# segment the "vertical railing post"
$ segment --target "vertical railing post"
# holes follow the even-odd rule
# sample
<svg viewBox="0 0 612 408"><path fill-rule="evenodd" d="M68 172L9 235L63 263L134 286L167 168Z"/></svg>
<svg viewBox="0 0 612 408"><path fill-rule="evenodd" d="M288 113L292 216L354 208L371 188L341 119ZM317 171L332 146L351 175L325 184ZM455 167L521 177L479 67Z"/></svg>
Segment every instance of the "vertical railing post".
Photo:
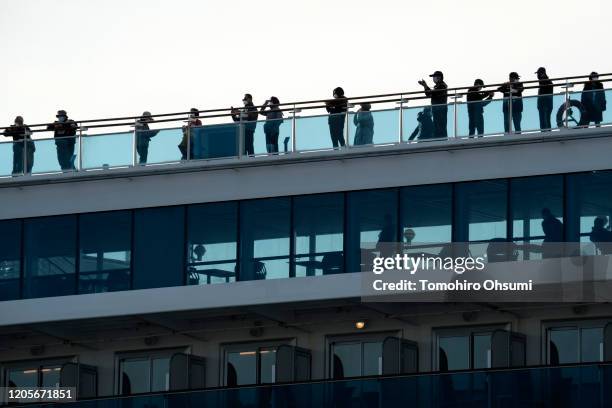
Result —
<svg viewBox="0 0 612 408"><path fill-rule="evenodd" d="M454 94L454 103L453 122L453 133L454 138L458 138L458 125L457 121L458 115L457 104L458 104L457 100L458 100L457 92L455 89Z"/></svg>
<svg viewBox="0 0 612 408"><path fill-rule="evenodd" d="M137 148L136 150L137 142L137 128L135 125L134 128L132 140L132 156L133 164L132 162L133 167L136 167L137 163Z"/></svg>
<svg viewBox="0 0 612 408"><path fill-rule="evenodd" d="M295 104L293 106L292 118L291 139L292 143L291 146L291 150L294 154L296 151L296 145L297 147L296 138L296 118L297 112Z"/></svg>
<svg viewBox="0 0 612 408"><path fill-rule="evenodd" d="M28 173L27 170L28 163L27 160L27 139L29 136L29 132L24 127L23 143L24 141L22 156L22 175L26 175Z"/></svg>
<svg viewBox="0 0 612 408"><path fill-rule="evenodd" d="M344 129L345 137L345 144L346 148L350 148L349 138L350 134L349 130L350 108L351 104L347 102L347 109L345 115L345 125Z"/></svg>
<svg viewBox="0 0 612 408"><path fill-rule="evenodd" d="M569 128L569 119L568 117L569 113L569 109L571 108L570 104L569 89L570 85L569 84L569 80L566 80L565 91L565 113L564 124L565 128Z"/></svg>
<svg viewBox="0 0 612 408"><path fill-rule="evenodd" d="M239 138L238 143L238 159L242 159L245 154L244 155L245 141L245 132L243 120L241 114L239 122L238 137Z"/></svg>
<svg viewBox="0 0 612 408"><path fill-rule="evenodd" d="M511 134L513 133L513 122L512 101L512 84L510 81L508 91L509 95L508 102L508 119L507 117L508 123L508 129L509 129L508 133Z"/></svg>
<svg viewBox="0 0 612 408"><path fill-rule="evenodd" d="M398 138L398 142L400 145L403 141L403 95L400 95L399 110L399 127Z"/></svg>
<svg viewBox="0 0 612 408"><path fill-rule="evenodd" d="M83 151L83 142L82 127L82 123L79 123L78 130L79 128L79 134L78 141L79 145L78 154L78 166L77 170L79 171L82 169Z"/></svg>
<svg viewBox="0 0 612 408"><path fill-rule="evenodd" d="M191 158L191 122L188 122L187 125L185 132L186 132L186 161L189 161Z"/></svg>

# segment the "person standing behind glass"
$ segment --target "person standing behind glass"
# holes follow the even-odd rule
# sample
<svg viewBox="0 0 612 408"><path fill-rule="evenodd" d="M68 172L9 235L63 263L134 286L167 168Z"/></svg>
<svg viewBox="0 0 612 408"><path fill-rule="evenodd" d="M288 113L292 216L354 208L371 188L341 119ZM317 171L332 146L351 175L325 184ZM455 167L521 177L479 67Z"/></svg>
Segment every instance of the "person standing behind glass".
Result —
<svg viewBox="0 0 612 408"><path fill-rule="evenodd" d="M78 126L75 121L69 119L65 110L59 110L56 116L57 120L46 129L54 131L54 135L57 153L58 162L62 170L66 171L75 169L73 159L76 141L75 137Z"/></svg>
<svg viewBox="0 0 612 408"><path fill-rule="evenodd" d="M189 160L187 147L188 139L190 144L189 148L191 157L198 158L198 154L194 154L194 148L193 135L191 135L191 128L198 127L202 126L202 122L199 118L199 110L196 108L191 108L189 116L186 125L182 127L182 139L178 147L182 155L181 160Z"/></svg>
<svg viewBox="0 0 612 408"><path fill-rule="evenodd" d="M252 101L252 95L248 93L244 95L242 102L244 103L244 108L240 109L231 107L232 119L236 122L244 122L244 149L243 154L250 155L254 155L254 135L257 123L258 111Z"/></svg>
<svg viewBox="0 0 612 408"><path fill-rule="evenodd" d="M431 106L426 106L422 111L417 114L417 120L418 124L415 128L408 140L411 141L415 139L422 140L434 139L434 127L431 112Z"/></svg>
<svg viewBox="0 0 612 408"><path fill-rule="evenodd" d="M278 98L273 95L268 101L267 99L259 112L259 114L266 117L266 121L264 125L264 130L266 141L266 149L268 153L278 153L278 142L280 131L280 127L283 122L283 112L281 111L279 106L280 102ZM269 107L269 110L265 110Z"/></svg>
<svg viewBox="0 0 612 408"><path fill-rule="evenodd" d="M484 133L484 107L489 104L493 96L493 92L482 92L482 88L484 87L484 83L482 79L476 79L474 82L474 86L468 89L467 100L467 105L469 124L469 136L473 137L476 132L480 138Z"/></svg>
<svg viewBox="0 0 612 408"><path fill-rule="evenodd" d="M345 126L345 114L348 109L348 99L345 97L343 88L338 87L333 90L333 99L326 102L326 109L329 114L328 118L328 122L332 144L334 148L343 147L345 146L344 130Z"/></svg>
<svg viewBox="0 0 612 408"><path fill-rule="evenodd" d="M587 119L584 123L590 124L592 121L598 128L603 119L603 113L606 109L606 98L604 89L602 82L599 81L599 76L597 72L592 72L589 76L589 81L585 83L581 97L581 102L584 108Z"/></svg>
<svg viewBox="0 0 612 408"><path fill-rule="evenodd" d="M434 127L434 138L447 138L447 118L448 114L447 97L447 86L443 79L444 79L443 73L440 71L436 71L429 76L433 78L434 86L433 90L428 86L426 82L422 79L418 82L424 89L426 96L431 98L432 111Z"/></svg>
<svg viewBox="0 0 612 408"><path fill-rule="evenodd" d="M515 72L511 72L509 75L509 82L507 82L497 89L498 91L503 93L504 100L503 102L504 128L506 133L510 132L509 101L511 97L512 113L512 120L515 132L521 132L521 124L523 107L522 94L524 88L523 84L519 82L520 76Z"/></svg>
<svg viewBox="0 0 612 408"><path fill-rule="evenodd" d="M544 67L540 67L536 72L539 83L537 106L539 114L540 130L548 130L552 129L551 118L553 107L553 94L554 90L553 83L549 78Z"/></svg>
<svg viewBox="0 0 612 408"><path fill-rule="evenodd" d="M144 111L141 117L137 119L134 125L136 138L136 150L138 154L139 158L139 164L146 164L148 159L148 151L151 138L156 135L156 131L151 132L148 124L154 121L151 112L147 111Z"/></svg>
<svg viewBox="0 0 612 408"><path fill-rule="evenodd" d="M362 103L359 110L355 114L353 118L354 125L356 126L356 130L354 140L354 145L366 145L373 144L374 125L374 121L371 111L371 103Z"/></svg>
<svg viewBox="0 0 612 408"><path fill-rule="evenodd" d="M32 133L30 128L24 124L24 120L22 116L17 116L14 121L14 124L4 131L3 135L7 137L12 137L14 142L13 145L13 175L22 174L24 167L23 163L24 159L24 139L26 140L25 144L26 148L25 157L27 170L26 173L31 173L35 148L34 143L30 137Z"/></svg>

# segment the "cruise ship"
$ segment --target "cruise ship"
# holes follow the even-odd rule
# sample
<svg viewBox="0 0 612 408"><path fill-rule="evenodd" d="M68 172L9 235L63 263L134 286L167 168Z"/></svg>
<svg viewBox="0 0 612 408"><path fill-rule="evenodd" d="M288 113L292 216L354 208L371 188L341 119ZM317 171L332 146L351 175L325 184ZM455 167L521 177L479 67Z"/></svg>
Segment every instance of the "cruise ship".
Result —
<svg viewBox="0 0 612 408"><path fill-rule="evenodd" d="M611 74L601 74L602 90L582 91L588 75L555 79L550 129L540 126L538 81L525 81L522 96L496 97L484 103L467 101L468 87L448 88L448 105L432 107L423 90L347 98L347 112L327 114L328 100L298 101L279 105L284 117L277 120L279 152L269 152L266 145L266 121L233 120L228 108L195 111L202 124L194 126L192 111L149 116L143 131L141 116L75 120L75 135L55 138L46 124L30 125L32 139L0 142L0 359L1 405L92 407L232 407L371 407L612 407L612 308L607 283L608 244L593 233L608 237L612 205L612 109L602 111L602 121L589 121L589 104L596 96L612 101ZM508 296L481 298L458 294L436 298L407 293L397 301L367 296L362 283L371 275L371 260L384 252L381 242L428 253L437 253L457 243L474 255L506 274L538 273L544 262L560 271L573 262L596 262L605 276L581 273L570 288L552 297ZM76 394L71 402L8 398L10 390L65 386ZM574 244L578 250L545 256L544 244L551 241L546 220L557 226L556 242ZM431 109L446 112L446 137L433 137L426 132ZM484 133L470 136L468 114L473 103L481 103ZM68 170L57 161L58 139L69 140L75 147ZM330 123L341 123L345 146L332 146ZM363 114L368 113L370 136L357 138ZM249 130L254 137L254 152L246 154ZM497 90L501 83L485 87L483 92Z"/></svg>

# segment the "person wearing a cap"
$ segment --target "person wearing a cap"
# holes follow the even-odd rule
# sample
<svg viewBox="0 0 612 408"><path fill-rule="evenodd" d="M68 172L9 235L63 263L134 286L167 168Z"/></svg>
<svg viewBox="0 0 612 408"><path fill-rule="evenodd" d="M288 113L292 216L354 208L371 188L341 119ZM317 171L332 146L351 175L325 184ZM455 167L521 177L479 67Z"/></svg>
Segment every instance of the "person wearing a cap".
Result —
<svg viewBox="0 0 612 408"><path fill-rule="evenodd" d="M67 112L64 110L59 110L56 116L57 120L52 124L47 127L47 130L53 130L57 152L58 163L63 171L74 170L74 158L76 157L74 153L76 141L76 133L78 126L74 120L68 118Z"/></svg>
<svg viewBox="0 0 612 408"><path fill-rule="evenodd" d="M348 100L345 96L344 90L340 87L336 87L333 91L333 99L326 102L326 109L329 114L328 119L328 124L330 131L330 135L333 147L336 148L345 146L345 140L344 136L345 126L345 119L348 108Z"/></svg>
<svg viewBox="0 0 612 408"><path fill-rule="evenodd" d="M592 72L589 76L589 81L585 83L581 97L581 102L584 108L586 116L586 120L580 121L587 124L594 123L598 128L603 119L603 113L607 108L606 103L607 105L604 88L597 72Z"/></svg>
<svg viewBox="0 0 612 408"><path fill-rule="evenodd" d="M507 82L497 89L498 91L503 93L505 99L503 103L504 127L506 133L510 133L510 99L511 101L512 120L514 127L514 132L521 132L521 124L523 108L522 94L524 87L520 81L520 76L515 72L511 72L509 75L509 82Z"/></svg>
<svg viewBox="0 0 612 408"><path fill-rule="evenodd" d="M482 79L476 79L474 82L474 86L468 89L467 98L467 105L469 124L469 136L472 137L477 133L480 138L484 133L484 107L489 104L493 96L493 92L483 92L484 83Z"/></svg>
<svg viewBox="0 0 612 408"><path fill-rule="evenodd" d="M200 152L194 152L194 139L196 139L193 134L193 128L201 127L202 123L199 117L199 110L196 108L191 108L189 116L186 125L182 127L182 131L183 135L182 139L178 146L182 156L180 160L187 160L190 158L200 158ZM187 143L189 138L190 140L190 150L188 158Z"/></svg>
<svg viewBox="0 0 612 408"><path fill-rule="evenodd" d="M264 131L266 142L266 149L268 153L278 153L279 150L278 145L278 141L280 133L280 127L283 122L283 113L280 108L280 102L278 98L273 96L266 100L258 113L266 118L266 121L264 125Z"/></svg>
<svg viewBox="0 0 612 408"><path fill-rule="evenodd" d="M540 67L536 72L539 83L537 105L539 115L540 129L544 131L552 129L551 118L553 107L553 94L554 90L553 83L549 78L544 67Z"/></svg>
<svg viewBox="0 0 612 408"><path fill-rule="evenodd" d="M417 81L424 88L426 96L430 97L431 101L434 130L434 138L447 138L447 118L448 114L447 97L447 86L444 80L443 73L440 71L436 71L429 76L433 78L434 86L433 91L424 80Z"/></svg>
<svg viewBox="0 0 612 408"><path fill-rule="evenodd" d="M236 122L244 122L244 147L243 154L250 155L254 155L254 135L256 128L258 115L258 111L253 102L252 94L246 93L242 100L244 107L241 109L231 107L232 119Z"/></svg>
<svg viewBox="0 0 612 408"><path fill-rule="evenodd" d="M31 173L33 165L35 147L33 142L30 137L32 133L30 128L24 124L24 120L22 116L17 116L15 119L13 124L3 132L3 135L7 137L12 137L14 142L13 145L13 169L12 174L17 175L22 174L24 170L24 157L25 155L26 167L26 173ZM24 146L26 151L24 156Z"/></svg>
<svg viewBox="0 0 612 408"><path fill-rule="evenodd" d="M151 138L155 136L159 132L155 130L151 131L148 124L154 121L151 112L147 111L144 111L141 116L141 117L136 120L134 125L136 138L136 150L138 154L139 158L139 164L146 164L148 159L148 151Z"/></svg>

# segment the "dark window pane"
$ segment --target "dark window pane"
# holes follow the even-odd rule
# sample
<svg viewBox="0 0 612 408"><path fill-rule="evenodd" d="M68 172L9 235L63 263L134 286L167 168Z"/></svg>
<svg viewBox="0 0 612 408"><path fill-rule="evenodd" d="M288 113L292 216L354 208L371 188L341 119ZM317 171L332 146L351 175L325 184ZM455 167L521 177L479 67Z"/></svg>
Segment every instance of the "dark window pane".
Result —
<svg viewBox="0 0 612 408"><path fill-rule="evenodd" d="M405 251L437 255L443 250L443 246L434 244L447 243L452 242L452 186L449 184L428 186L408 187L400 189L400 211L401 239L405 246Z"/></svg>
<svg viewBox="0 0 612 408"><path fill-rule="evenodd" d="M290 198L274 198L268 199L246 201L241 203L240 227L241 231L241 259L240 280L251 280L285 278L289 277L290 217Z"/></svg>
<svg viewBox="0 0 612 408"><path fill-rule="evenodd" d="M12 369L8 370L8 379L7 386L12 387L24 388L27 387L38 387L38 368L34 366L30 368L20 369Z"/></svg>
<svg viewBox="0 0 612 408"><path fill-rule="evenodd" d="M544 243L559 243L564 242L563 208L563 176L546 176L525 178L511 180L511 197L513 241L520 243L540 244ZM553 245L543 245L539 251L536 246L535 250L524 251L520 250L521 259L540 259L544 257L553 257L560 247Z"/></svg>
<svg viewBox="0 0 612 408"><path fill-rule="evenodd" d="M231 386L241 385L256 384L257 380L257 351L255 347L251 350L247 350L239 352L227 352L226 371L226 385Z"/></svg>
<svg viewBox="0 0 612 408"><path fill-rule="evenodd" d="M335 343L333 346L332 360L333 378L338 379L361 376L362 347L361 343Z"/></svg>
<svg viewBox="0 0 612 408"><path fill-rule="evenodd" d="M59 387L61 366L46 366L41 369L42 382L41 385L43 387Z"/></svg>
<svg viewBox="0 0 612 408"><path fill-rule="evenodd" d="M440 371L470 369L470 359L469 361L470 351L469 336L457 336L453 337L439 337L439 354L438 358Z"/></svg>
<svg viewBox="0 0 612 408"><path fill-rule="evenodd" d="M18 299L20 295L21 255L21 241L22 237L21 228L21 221L17 220L0 221L0 301Z"/></svg>
<svg viewBox="0 0 612 408"><path fill-rule="evenodd" d="M25 220L24 224L25 242L25 268L24 297L31 298L74 294L76 289L75 272L76 240L76 216L58 216Z"/></svg>
<svg viewBox="0 0 612 408"><path fill-rule="evenodd" d="M382 375L382 342L367 342L363 344L363 369L362 376L377 375Z"/></svg>
<svg viewBox="0 0 612 408"><path fill-rule="evenodd" d="M581 329L581 362L598 362L603 361L603 328L587 328Z"/></svg>
<svg viewBox="0 0 612 408"><path fill-rule="evenodd" d="M294 209L295 249L296 257L295 264L296 276L309 276L341 273L344 269L343 248L344 226L344 195L339 193L294 197Z"/></svg>
<svg viewBox="0 0 612 408"><path fill-rule="evenodd" d="M79 293L91 293L124 290L130 289L131 243L131 211L118 211L117 212L85 214L80 216L79 223L80 250L79 279Z"/></svg>
<svg viewBox="0 0 612 408"><path fill-rule="evenodd" d="M237 203L229 202L188 206L188 245L187 249L188 263L188 284L192 285L231 282L235 281L237 248Z"/></svg>
<svg viewBox="0 0 612 408"><path fill-rule="evenodd" d="M121 395L127 395L139 393L150 392L150 360L147 358L142 358L140 359L125 359L120 361L121 383Z"/></svg>
<svg viewBox="0 0 612 408"><path fill-rule="evenodd" d="M260 350L260 383L272 383L276 382L275 374L277 361L277 356L275 348L264 348Z"/></svg>
<svg viewBox="0 0 612 408"><path fill-rule="evenodd" d="M580 353L578 337L579 333L577 328L563 328L559 329L549 329L549 363L553 365L559 364L574 363L580 362L579 353Z"/></svg>
<svg viewBox="0 0 612 408"><path fill-rule="evenodd" d="M396 189L378 190L348 193L348 204L347 212L348 226L348 272L357 272L366 268L370 264L372 259L379 251L378 243L397 242L397 217L398 195Z"/></svg>
<svg viewBox="0 0 612 408"><path fill-rule="evenodd" d="M462 183L456 184L456 204L455 208L456 232L456 242L482 242L478 244L469 245L473 257L486 255L490 242L507 241L507 182L503 180L478 181L476 182Z"/></svg>
<svg viewBox="0 0 612 408"><path fill-rule="evenodd" d="M184 207L166 207L162 208L136 210L134 214L134 289L178 286L183 284L184 280L183 268L184 264Z"/></svg>
<svg viewBox="0 0 612 408"><path fill-rule="evenodd" d="M473 335L473 369L491 368L491 333L479 333Z"/></svg>
<svg viewBox="0 0 612 408"><path fill-rule="evenodd" d="M167 391L169 388L169 367L170 357L163 357L161 358L154 358L152 361L152 387L151 391Z"/></svg>

